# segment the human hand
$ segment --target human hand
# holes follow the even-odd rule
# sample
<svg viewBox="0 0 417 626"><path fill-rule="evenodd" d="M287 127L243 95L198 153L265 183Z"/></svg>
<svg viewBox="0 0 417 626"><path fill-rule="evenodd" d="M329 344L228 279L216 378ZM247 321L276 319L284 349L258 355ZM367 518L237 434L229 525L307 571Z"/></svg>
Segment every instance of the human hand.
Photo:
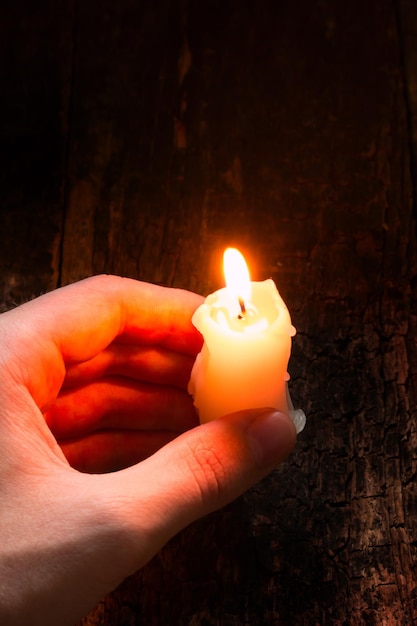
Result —
<svg viewBox="0 0 417 626"><path fill-rule="evenodd" d="M202 298L188 292L164 288L117 277L104 276L92 278L51 293L0 316L0 570L0 623L12 625L71 625L126 577L145 564L171 536L195 519L226 504L264 476L289 453L295 442L294 427L288 417L266 410L246 411L192 429L197 420L186 387L193 360L202 342L189 320ZM108 474L84 474L71 467L64 455L80 470L99 471L121 467L152 454L139 464Z"/></svg>
<svg viewBox="0 0 417 626"><path fill-rule="evenodd" d="M194 293L160 288L145 283L131 282L132 294L140 288L137 301L131 304L137 307L135 317L121 333L104 320L101 327L107 335L95 345L90 343L92 335L98 337L95 318L91 317L92 327L87 330L87 338L82 335L78 338L74 318L70 321L71 329L69 337L70 349L76 353L78 341L80 347L88 347L88 353L80 352L65 364L66 372L57 398L43 412L48 425L70 464L78 470L93 473L118 470L141 461L183 432L197 425L198 421L192 400L187 390L191 369L202 342L201 336L190 323L192 314L203 298ZM85 298L77 303L82 323L88 314L89 300ZM54 315L61 325L60 315L57 309ZM68 317L68 313L64 310L61 315ZM111 282L121 279L107 278ZM45 308L48 303L39 301Z"/></svg>

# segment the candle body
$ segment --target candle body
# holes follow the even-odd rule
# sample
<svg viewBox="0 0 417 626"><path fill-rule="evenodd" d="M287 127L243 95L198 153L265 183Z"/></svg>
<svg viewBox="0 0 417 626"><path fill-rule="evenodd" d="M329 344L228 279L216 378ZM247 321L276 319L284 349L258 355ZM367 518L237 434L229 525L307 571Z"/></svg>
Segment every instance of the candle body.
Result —
<svg viewBox="0 0 417 626"><path fill-rule="evenodd" d="M295 332L288 310L277 290L274 282L270 279L262 282L252 282L250 302L244 315L239 311L238 304L226 287L207 297L203 305L198 308L193 317L193 323L204 337L204 345L195 362L191 375L189 386L201 422L206 422L239 410L253 408L272 407L291 415L298 433L305 426L305 417L302 411L294 411L287 387L288 375L287 368L291 350L291 339Z"/></svg>

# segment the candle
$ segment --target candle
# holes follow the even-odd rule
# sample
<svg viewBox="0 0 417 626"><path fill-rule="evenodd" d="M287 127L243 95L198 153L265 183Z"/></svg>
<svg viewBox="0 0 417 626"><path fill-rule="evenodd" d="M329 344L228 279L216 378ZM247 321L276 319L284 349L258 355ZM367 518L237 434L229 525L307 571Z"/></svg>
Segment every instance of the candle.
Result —
<svg viewBox="0 0 417 626"><path fill-rule="evenodd" d="M192 369L189 388L201 422L206 422L239 410L268 407L275 408L290 415L298 433L305 427L305 416L302 410L294 410L287 386L289 378L287 367L291 349L291 339L295 332L288 310L272 279L259 282L251 282L245 260L238 250L229 247L224 253L224 266L226 287L210 294L193 315L192 322L203 335L204 343Z"/></svg>

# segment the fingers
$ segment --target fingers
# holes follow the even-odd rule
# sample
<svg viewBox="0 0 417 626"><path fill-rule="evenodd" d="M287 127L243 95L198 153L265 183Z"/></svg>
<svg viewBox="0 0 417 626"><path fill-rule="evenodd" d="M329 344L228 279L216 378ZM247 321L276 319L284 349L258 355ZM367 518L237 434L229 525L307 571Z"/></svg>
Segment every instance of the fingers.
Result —
<svg viewBox="0 0 417 626"><path fill-rule="evenodd" d="M106 346L116 336L125 335L126 339L148 345L156 345L187 354L195 354L201 343L191 323L191 315L201 302L202 298L190 292L178 289L172 289L117 276L95 276L47 294L25 305L32 308L31 313L37 316L40 323L40 333L53 335L55 341L60 347L67 361L79 361L94 355ZM48 305L48 319L49 325L45 323L45 309Z"/></svg>
<svg viewBox="0 0 417 626"><path fill-rule="evenodd" d="M104 350L91 359L82 363L70 365L67 369L64 388L76 386L80 384L84 384L105 376L119 376L164 385L170 385L186 389L194 361L194 357L188 355L170 351L157 347L145 347L135 344L128 344L115 341Z"/></svg>
<svg viewBox="0 0 417 626"><path fill-rule="evenodd" d="M110 276L96 276L46 294L2 315L0 321L0 338L4 347L0 359L14 380L24 384L40 407L46 406L57 393L64 379L66 366L92 359L112 342L116 337L120 337L126 342L139 343L146 346L155 346L188 355L195 355L201 347L201 337L192 325L191 316L202 300L200 296L186 291L166 288L125 278Z"/></svg>
<svg viewBox="0 0 417 626"><path fill-rule="evenodd" d="M66 440L60 442L60 446L69 464L75 469L81 472L96 473L113 472L131 466L144 460L178 436L183 431L150 431L128 430L110 430L96 432L80 439Z"/></svg>
<svg viewBox="0 0 417 626"><path fill-rule="evenodd" d="M143 561L132 563L132 571L143 564L173 535L194 520L224 505L238 496L263 477L289 454L295 444L296 438L294 426L286 415L270 410L259 410L241 412L203 425L180 436L139 465L104 477L107 484L105 491L111 509L135 546L137 555L142 555ZM115 509L114 502L118 503Z"/></svg>
<svg viewBox="0 0 417 626"><path fill-rule="evenodd" d="M129 342L134 340L145 345L156 345L187 354L195 354L202 343L191 322L191 316L202 300L201 296L184 290L167 288L131 279L114 276L103 275L91 277L46 294L19 307L5 314L19 316L21 325L26 319L37 331L40 337L53 340L60 349L66 361L77 362L91 358L109 344L115 337L123 335Z"/></svg>
<svg viewBox="0 0 417 626"><path fill-rule="evenodd" d="M150 430L163 430L181 432L196 425L196 414L190 397L186 391L173 387L141 383L126 379L112 377L96 381L79 388L70 389L61 393L57 399L44 414L46 421L57 441L85 436L95 431L107 429Z"/></svg>

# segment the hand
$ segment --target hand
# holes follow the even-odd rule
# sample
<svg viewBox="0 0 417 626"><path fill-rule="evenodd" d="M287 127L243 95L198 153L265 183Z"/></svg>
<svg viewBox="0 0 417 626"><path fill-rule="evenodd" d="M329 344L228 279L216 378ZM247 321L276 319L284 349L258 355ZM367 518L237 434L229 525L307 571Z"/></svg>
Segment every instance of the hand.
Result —
<svg viewBox="0 0 417 626"><path fill-rule="evenodd" d="M71 313L69 341L74 357L65 362L65 377L58 382L60 390L55 400L55 393L49 394L44 416L48 425L70 464L81 471L94 472L114 471L141 461L183 432L197 425L198 421L192 400L187 390L191 369L202 342L201 336L190 323L192 313L201 302L201 297L185 291L156 288L152 285L127 281L133 295L138 289L135 316L121 333L107 322L115 303L111 303L105 319L101 326L106 336L100 338L96 324L96 312L92 311L92 327L85 330L88 337L75 335L75 313ZM79 294L77 306L80 324L85 324L90 301ZM58 325L62 324L60 317L68 317L67 291L63 292L65 297L63 313L54 310ZM92 293L93 308L97 308L96 295ZM112 283L121 279L107 278ZM83 350L79 353L76 341ZM95 336L98 344L91 343Z"/></svg>
<svg viewBox="0 0 417 626"><path fill-rule="evenodd" d="M189 321L201 298L191 293L109 276L88 279L48 294L0 316L0 623L11 625L72 625L128 575L144 565L170 537L195 519L226 504L264 476L289 453L295 442L294 426L287 416L268 410L246 411L195 428L196 418L186 387L193 361L202 340ZM144 458L141 463L110 474L86 474L77 470L98 471L123 467Z"/></svg>

